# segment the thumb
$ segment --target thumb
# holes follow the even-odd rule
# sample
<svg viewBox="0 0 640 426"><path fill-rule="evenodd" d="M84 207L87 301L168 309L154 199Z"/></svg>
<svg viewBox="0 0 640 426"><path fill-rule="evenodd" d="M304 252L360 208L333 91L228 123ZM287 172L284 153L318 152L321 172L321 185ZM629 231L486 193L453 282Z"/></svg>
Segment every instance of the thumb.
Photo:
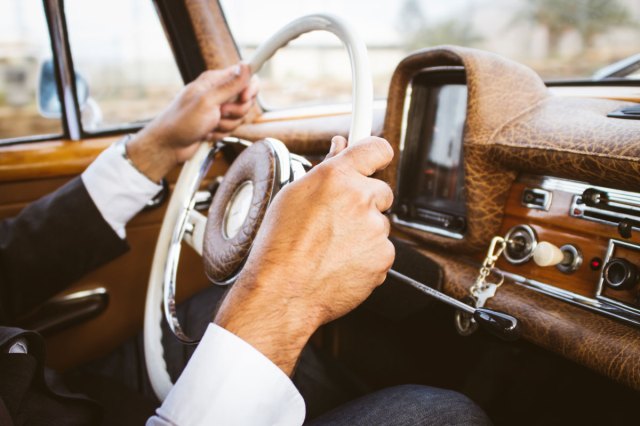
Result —
<svg viewBox="0 0 640 426"><path fill-rule="evenodd" d="M343 136L337 135L332 138L331 142L331 146L329 152L325 158L325 160L333 157L337 155L347 147L347 140Z"/></svg>
<svg viewBox="0 0 640 426"><path fill-rule="evenodd" d="M250 69L248 65L243 63L239 63L221 70L217 70L207 71L201 75L207 87L207 91L206 96L210 97L212 102L219 105L232 100L238 96L248 85L251 77Z"/></svg>

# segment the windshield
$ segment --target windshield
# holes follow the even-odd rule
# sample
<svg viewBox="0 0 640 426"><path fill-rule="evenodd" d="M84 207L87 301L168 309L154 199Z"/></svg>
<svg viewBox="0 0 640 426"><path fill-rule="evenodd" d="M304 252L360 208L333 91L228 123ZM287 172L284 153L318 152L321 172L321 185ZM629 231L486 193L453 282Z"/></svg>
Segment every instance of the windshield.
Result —
<svg viewBox="0 0 640 426"><path fill-rule="evenodd" d="M229 24L243 56L247 57L257 45L289 21L306 14L321 12L339 15L351 23L367 43L377 97L385 97L392 72L400 59L413 50L443 44L454 44L492 51L530 66L546 80L589 78L602 67L640 52L640 0L337 0L279 0L275 3L258 0L222 0L222 5ZM288 52L272 65L271 73L286 75L289 83L298 77L324 85L338 86L342 78L350 85L347 59L338 41L332 35L312 34L293 42Z"/></svg>

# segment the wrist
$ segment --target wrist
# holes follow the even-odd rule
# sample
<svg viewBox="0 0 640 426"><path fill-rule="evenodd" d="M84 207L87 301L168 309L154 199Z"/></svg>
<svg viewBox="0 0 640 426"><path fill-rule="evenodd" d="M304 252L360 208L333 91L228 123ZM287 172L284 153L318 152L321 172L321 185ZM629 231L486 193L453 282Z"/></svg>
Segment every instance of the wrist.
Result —
<svg viewBox="0 0 640 426"><path fill-rule="evenodd" d="M254 279L241 276L223 302L215 317L214 322L244 340L268 358L288 375L292 373L302 350L317 327L316 323L310 319L308 313L293 301L286 298L268 289L266 283Z"/></svg>
<svg viewBox="0 0 640 426"><path fill-rule="evenodd" d="M125 147L127 157L134 167L152 181L158 182L171 170L178 165L174 150L162 141L162 139L143 129L128 140Z"/></svg>

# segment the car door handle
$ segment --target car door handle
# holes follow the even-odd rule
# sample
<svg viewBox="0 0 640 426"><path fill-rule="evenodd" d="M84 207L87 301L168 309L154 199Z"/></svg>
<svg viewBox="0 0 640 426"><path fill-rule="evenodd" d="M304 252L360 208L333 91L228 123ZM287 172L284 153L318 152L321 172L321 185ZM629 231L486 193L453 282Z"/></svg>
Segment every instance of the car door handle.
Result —
<svg viewBox="0 0 640 426"><path fill-rule="evenodd" d="M45 336L51 335L62 330L72 327L97 316L107 308L109 301L109 296L106 288L101 287L80 291L53 298L46 302L28 314L17 321L17 325L22 328L36 331Z"/></svg>

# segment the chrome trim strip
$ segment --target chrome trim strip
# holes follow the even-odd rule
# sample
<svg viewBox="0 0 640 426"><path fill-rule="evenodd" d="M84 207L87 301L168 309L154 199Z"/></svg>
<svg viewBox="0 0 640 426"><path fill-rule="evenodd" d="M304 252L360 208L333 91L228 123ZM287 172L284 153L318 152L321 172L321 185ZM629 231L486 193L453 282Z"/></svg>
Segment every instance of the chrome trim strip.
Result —
<svg viewBox="0 0 640 426"><path fill-rule="evenodd" d="M558 288L554 286L526 278L520 275L499 270L505 277L516 284L547 295L579 307L585 308L592 311L612 317L635 326L640 327L640 313L636 313L615 304L579 295L575 293Z"/></svg>
<svg viewBox="0 0 640 426"><path fill-rule="evenodd" d="M67 35L65 31L64 13L62 2L55 0L46 0L46 4L49 9L48 17L50 28L51 42L53 46L54 62L57 68L60 80L62 93L59 93L61 105L64 111L64 121L67 126L69 132L68 136L70 140L79 140L82 138L80 113L75 94L75 79L69 55Z"/></svg>
<svg viewBox="0 0 640 426"><path fill-rule="evenodd" d="M615 305L624 310L634 314L640 315L640 308L636 308L628 304L604 295L603 292L605 288L604 281L604 274L601 273L596 292L596 299ZM624 247L631 250L640 251L640 245L633 244L625 241L610 239L603 265L605 265L610 261L613 256L616 246Z"/></svg>
<svg viewBox="0 0 640 426"><path fill-rule="evenodd" d="M94 289L83 290L63 295L52 300L52 302L58 303L71 301L73 300L77 300L94 296L100 296L108 294L107 288L102 287L92 288Z"/></svg>
<svg viewBox="0 0 640 426"><path fill-rule="evenodd" d="M439 228L430 226L415 222L411 222L400 219L398 217L396 214L391 214L390 219L393 224L401 227L405 227L435 234L446 237L458 240L461 240L465 237L461 234L452 232Z"/></svg>
<svg viewBox="0 0 640 426"><path fill-rule="evenodd" d="M567 192L577 195L581 195L586 189L593 188L607 193L620 201L625 201L640 204L640 194L629 191L622 190L593 185L587 183L558 178L542 176L535 176L525 175L519 177L518 182L533 186L537 186L547 190L555 190Z"/></svg>
<svg viewBox="0 0 640 426"><path fill-rule="evenodd" d="M618 222L585 215L584 213L596 213L605 216L609 216L618 219L628 219L635 222L640 220L640 213L637 215L632 215L621 213L611 210L588 206L578 202L581 198L581 195L573 195L571 207L569 212L570 216L594 222L613 226L617 226ZM632 228L638 230L640 227L636 226L632 226ZM581 211L577 215L576 211ZM625 204L624 208L628 208Z"/></svg>
<svg viewBox="0 0 640 426"><path fill-rule="evenodd" d="M275 177L279 180L279 185L281 186L285 185L291 181L291 176L292 172L290 162L291 161L289 152L284 143L277 139L268 137L263 140L267 142L273 147L276 155L276 160L278 163L279 176Z"/></svg>

